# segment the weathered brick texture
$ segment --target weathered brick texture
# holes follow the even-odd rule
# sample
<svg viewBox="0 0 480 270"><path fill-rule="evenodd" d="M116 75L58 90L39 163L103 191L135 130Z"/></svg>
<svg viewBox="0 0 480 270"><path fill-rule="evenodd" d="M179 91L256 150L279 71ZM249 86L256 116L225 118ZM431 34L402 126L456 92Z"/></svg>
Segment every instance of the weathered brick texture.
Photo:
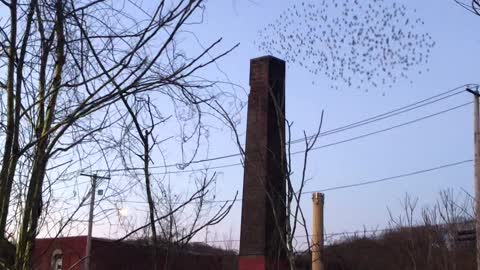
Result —
<svg viewBox="0 0 480 270"><path fill-rule="evenodd" d="M246 148L243 194L240 252L240 270L242 270L242 259L252 261L265 261L258 269L270 269L269 265L277 265L276 261L284 261L285 253L280 241L280 236L285 234L285 190L286 186L284 174L285 158L285 72L285 61L269 56L251 59L250 80L250 92L248 102Z"/></svg>

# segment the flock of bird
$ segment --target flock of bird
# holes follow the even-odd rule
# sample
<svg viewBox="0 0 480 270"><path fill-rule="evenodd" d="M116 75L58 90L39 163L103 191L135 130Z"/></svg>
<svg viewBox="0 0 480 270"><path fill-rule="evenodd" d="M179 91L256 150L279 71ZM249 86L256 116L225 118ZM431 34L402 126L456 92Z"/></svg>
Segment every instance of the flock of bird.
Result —
<svg viewBox="0 0 480 270"><path fill-rule="evenodd" d="M324 0L314 3L302 2L294 5L283 12L274 22L267 25L260 31L256 46L263 52L281 57L289 63L294 63L304 68L314 75L323 74L330 80L331 89L339 89L344 87L355 88L366 91L373 88L390 88L401 79L409 79L413 74L425 72L431 50L436 45L431 36L422 30L425 21L415 17L415 10L410 10L404 5L388 0L371 0L367 1L355 0Z"/></svg>

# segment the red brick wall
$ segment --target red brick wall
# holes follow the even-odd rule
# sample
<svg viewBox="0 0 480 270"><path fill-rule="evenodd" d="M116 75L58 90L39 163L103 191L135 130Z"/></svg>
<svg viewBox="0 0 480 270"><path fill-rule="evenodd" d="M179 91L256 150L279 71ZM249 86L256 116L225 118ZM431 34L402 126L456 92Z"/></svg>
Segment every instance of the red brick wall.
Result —
<svg viewBox="0 0 480 270"><path fill-rule="evenodd" d="M67 269L69 268L83 258L85 253L86 237L82 236L78 237L73 237L53 239L37 239L34 250L33 259L33 270L50 270L52 257L54 251L58 249L62 250L63 256L63 269ZM78 265L70 270L81 270L81 264L76 264ZM67 268L64 266L68 266Z"/></svg>
<svg viewBox="0 0 480 270"><path fill-rule="evenodd" d="M285 168L285 128L284 124L285 110L285 61L269 56L251 59L250 68L250 90L248 102L245 167L244 172L240 251L240 270L261 269L273 269L264 261L283 261L285 257L285 251L281 242L281 233L284 239L286 234L285 225L286 221L285 200L286 195ZM262 256L266 258L258 258Z"/></svg>
<svg viewBox="0 0 480 270"><path fill-rule="evenodd" d="M101 239L94 239L92 243L92 256L91 261L92 270L146 270L153 269L153 259L150 247L141 246L125 243L116 243L112 241ZM34 253L34 270L51 270L50 265L53 252L57 249L61 249L63 253L63 270L69 269L73 264L78 263L72 270L80 270L83 264L78 262L83 257L86 241L86 237L74 237L70 238L62 238L54 241L51 239L38 239ZM157 258L158 269L181 270L201 269L210 270L231 270L236 268L236 256L215 255L183 253L171 254L167 257L164 251L160 251L160 255Z"/></svg>

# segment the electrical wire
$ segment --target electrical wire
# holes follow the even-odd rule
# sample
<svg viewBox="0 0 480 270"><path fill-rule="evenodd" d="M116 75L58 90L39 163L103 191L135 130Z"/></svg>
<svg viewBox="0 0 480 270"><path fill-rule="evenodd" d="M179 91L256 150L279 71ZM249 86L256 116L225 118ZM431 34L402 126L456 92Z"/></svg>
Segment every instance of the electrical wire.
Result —
<svg viewBox="0 0 480 270"><path fill-rule="evenodd" d="M472 104L472 102L467 102L441 111L398 124L390 127L371 132L356 136L350 138L327 144L321 145L311 148L311 151L315 151L321 149L326 148L345 143L365 138L371 136L386 132L395 129L413 124L424 120L450 112ZM151 175L164 175L186 173L190 173L199 171L212 170L233 167L244 165L240 162L236 163L226 165L207 167L209 168L198 169L180 170L151 173ZM131 172L131 168L126 168L122 169L117 169L112 171L119 172ZM295 155L300 154L305 152L305 150L301 150L299 151L293 152L290 154ZM113 174L112 176L125 176L125 174ZM140 174L143 172L134 172Z"/></svg>
<svg viewBox="0 0 480 270"><path fill-rule="evenodd" d="M460 86L459 86L410 104L402 106L393 110L383 113L358 121L339 127L320 133L320 137L326 136L366 125L411 111L452 97L460 94L464 92L464 88L474 86L477 84L465 84ZM231 153L233 154L224 155L211 158L196 160L189 162L188 165L220 160L240 156L240 153ZM105 170L96 170L99 172L132 171L139 170L143 170L143 167L132 167L128 168ZM157 168L162 168L181 167L182 164L177 163L175 164L170 164L153 166L149 167L152 169ZM288 143L292 144L296 144L312 137L313 135L306 138L295 139Z"/></svg>
<svg viewBox="0 0 480 270"><path fill-rule="evenodd" d="M363 186L396 180L430 172L436 171L465 164L470 163L474 160L468 159L466 160L458 161L440 165L424 169L409 172L392 176L390 176L378 179L368 180L346 185L335 186L321 189L317 190L305 191L301 193L302 195L307 194L318 192L326 192L331 191L351 188ZM235 200L210 200L204 201L210 203L227 203L235 201L242 201L242 198L239 198ZM130 203L147 204L147 201L131 201L127 200L121 202Z"/></svg>

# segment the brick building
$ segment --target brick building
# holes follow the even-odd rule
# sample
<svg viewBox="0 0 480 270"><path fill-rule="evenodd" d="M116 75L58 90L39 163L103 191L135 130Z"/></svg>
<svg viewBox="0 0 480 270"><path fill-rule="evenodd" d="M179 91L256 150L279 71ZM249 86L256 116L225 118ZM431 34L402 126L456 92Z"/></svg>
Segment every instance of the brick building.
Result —
<svg viewBox="0 0 480 270"><path fill-rule="evenodd" d="M116 242L106 239L93 238L92 245L91 270L146 270L153 269L153 259L151 247L145 244L134 242ZM34 270L79 270L83 269L83 259L85 255L86 236L78 236L53 239L37 239L33 259ZM156 261L159 269L184 270L189 269L204 269L221 270L234 269L236 265L236 254L227 254L218 249L212 248L207 246L201 247L196 247L197 251L190 246L189 250L175 251L170 249L166 257L167 251L165 248L160 248Z"/></svg>

